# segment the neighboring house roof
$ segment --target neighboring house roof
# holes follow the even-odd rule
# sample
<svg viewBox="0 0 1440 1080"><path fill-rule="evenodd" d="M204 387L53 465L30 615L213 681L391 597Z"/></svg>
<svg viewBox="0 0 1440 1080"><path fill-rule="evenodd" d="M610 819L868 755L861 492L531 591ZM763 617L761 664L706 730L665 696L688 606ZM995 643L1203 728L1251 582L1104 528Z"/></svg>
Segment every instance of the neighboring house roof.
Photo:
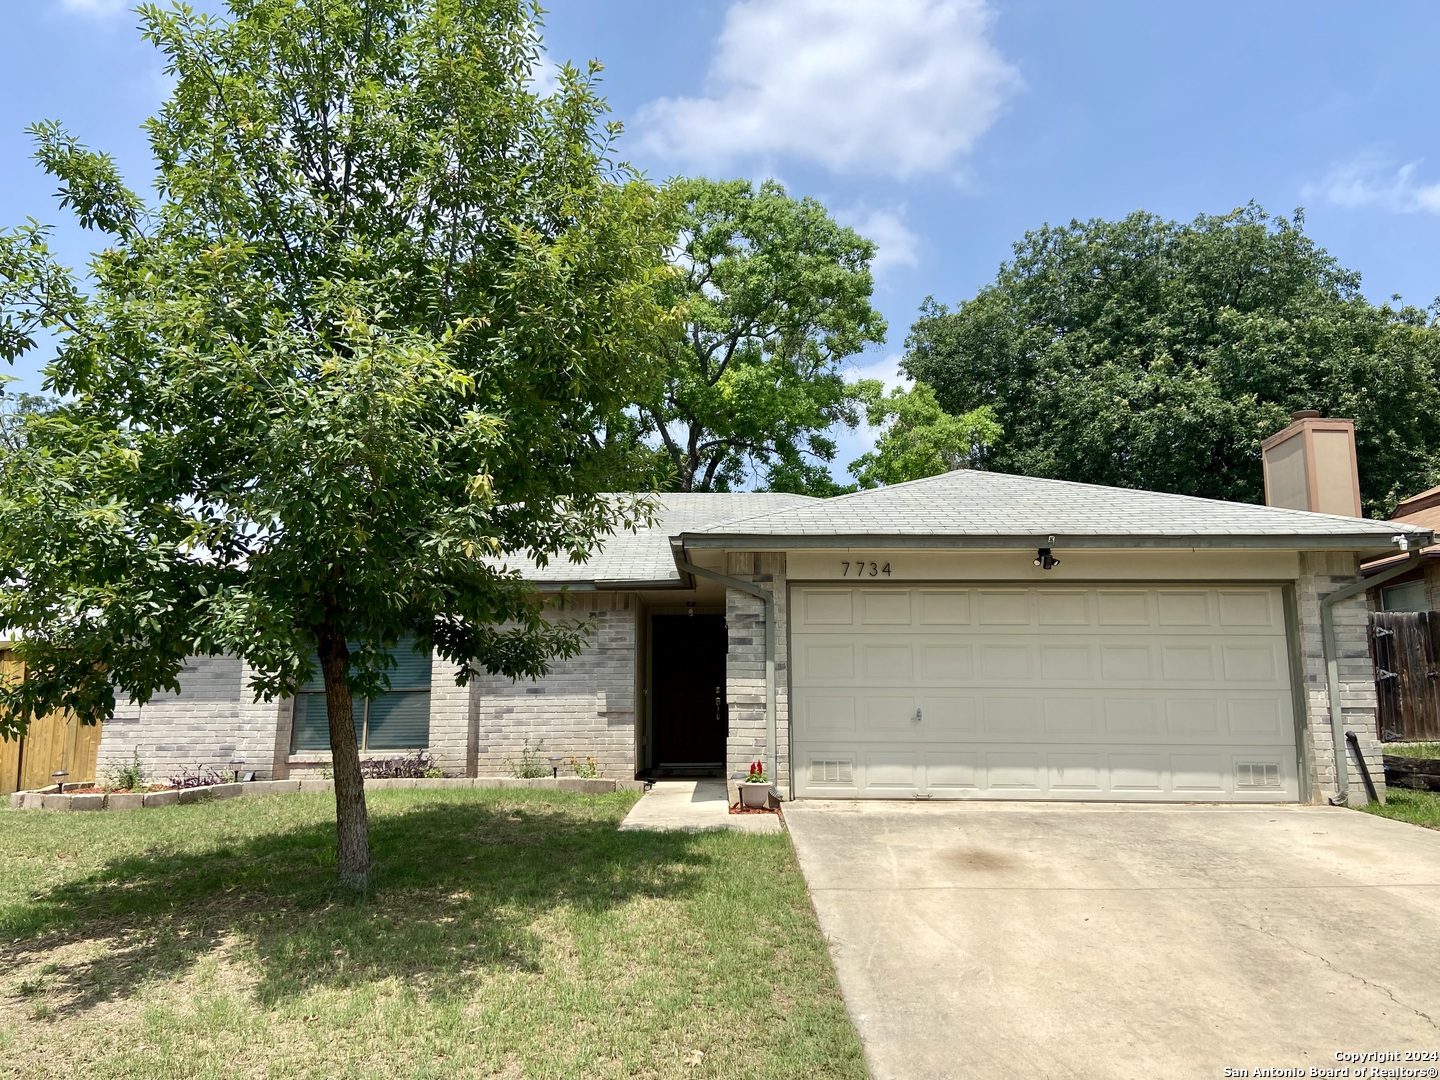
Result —
<svg viewBox="0 0 1440 1080"><path fill-rule="evenodd" d="M1395 534L1410 534L1416 542L1429 542L1429 530L1396 523L1169 494L971 470L959 470L939 476L823 500L685 530L680 542L693 548L784 542L789 547L868 545L957 547L1045 545L1053 536L1056 546L1115 546L1329 548L1376 551L1390 548Z"/></svg>
<svg viewBox="0 0 1440 1080"><path fill-rule="evenodd" d="M508 568L520 571L526 580L541 586L591 586L624 585L632 588L644 585L671 586L682 583L672 555L669 538L733 518L745 517L816 501L808 496L785 493L736 492L732 493L665 493L654 497L659 505L652 525L637 532L622 531L611 535L586 562L574 563L560 555L543 568L524 557L509 556L503 561Z"/></svg>
<svg viewBox="0 0 1440 1080"><path fill-rule="evenodd" d="M1400 502L1391 516L1390 521L1431 530L1440 529L1440 485L1410 497ZM1404 556L1396 555L1366 563L1363 568L1365 574L1374 575L1397 564ZM1428 562L1440 558L1440 551L1431 549L1422 553L1422 559Z"/></svg>
<svg viewBox="0 0 1440 1080"><path fill-rule="evenodd" d="M1406 499L1399 503L1391 516L1390 520L1430 529L1440 528L1440 485Z"/></svg>

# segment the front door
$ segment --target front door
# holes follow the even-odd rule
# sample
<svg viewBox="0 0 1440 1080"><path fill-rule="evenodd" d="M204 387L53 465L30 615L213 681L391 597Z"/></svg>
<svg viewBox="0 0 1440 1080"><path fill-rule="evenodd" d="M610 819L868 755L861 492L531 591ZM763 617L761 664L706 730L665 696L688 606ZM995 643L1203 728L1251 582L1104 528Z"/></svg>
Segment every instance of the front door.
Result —
<svg viewBox="0 0 1440 1080"><path fill-rule="evenodd" d="M724 773L727 728L724 692L727 638L723 615L654 615L651 623L654 757L655 771L695 775Z"/></svg>

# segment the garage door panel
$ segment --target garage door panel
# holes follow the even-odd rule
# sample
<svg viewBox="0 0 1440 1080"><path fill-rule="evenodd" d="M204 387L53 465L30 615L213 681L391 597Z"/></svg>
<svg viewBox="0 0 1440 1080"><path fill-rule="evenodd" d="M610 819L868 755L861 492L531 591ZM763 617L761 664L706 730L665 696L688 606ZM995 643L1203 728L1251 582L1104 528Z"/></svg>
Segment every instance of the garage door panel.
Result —
<svg viewBox="0 0 1440 1080"><path fill-rule="evenodd" d="M1068 683L1093 681L1096 674L1096 662L1093 648L1088 645L1076 645L1042 644L1038 646L1040 654L1040 676L1044 681Z"/></svg>
<svg viewBox="0 0 1440 1080"><path fill-rule="evenodd" d="M963 753L936 751L925 754L926 789L930 794L941 795L949 794L957 796L972 795L978 792L981 772L978 754L973 752Z"/></svg>
<svg viewBox="0 0 1440 1080"><path fill-rule="evenodd" d="M1029 626L1032 622L1031 614L1032 596L1028 590L1009 590L1001 591L985 590L979 592L979 625L987 627L1002 626Z"/></svg>
<svg viewBox="0 0 1440 1080"><path fill-rule="evenodd" d="M945 738L957 733L967 733L973 738L979 731L974 697L967 694L941 696L927 696L919 698L919 706L922 711L922 719L919 726L927 738L932 731L935 738Z"/></svg>
<svg viewBox="0 0 1440 1080"><path fill-rule="evenodd" d="M926 626L969 626L971 622L971 599L969 590L918 590L919 624Z"/></svg>
<svg viewBox="0 0 1440 1080"><path fill-rule="evenodd" d="M915 587L874 585L844 588L795 586L791 609L801 615L791 635L798 794L851 793L860 797L1175 799L1278 801L1298 798L1299 782L1283 610L1278 589L1262 587Z"/></svg>
<svg viewBox="0 0 1440 1080"><path fill-rule="evenodd" d="M862 733L883 735L892 738L897 734L912 738L917 732L918 723L915 717L917 708L916 699L911 696L872 695L861 698L860 715L861 719L860 728Z"/></svg>
<svg viewBox="0 0 1440 1080"><path fill-rule="evenodd" d="M1148 697L1127 698L1106 698L1103 703L1106 733L1112 736L1121 736L1127 741L1152 742L1162 732L1157 712L1157 701Z"/></svg>
<svg viewBox="0 0 1440 1080"><path fill-rule="evenodd" d="M1099 725L1097 719L1097 703L1093 697L1046 697L1043 701L1044 730L1049 734L1061 736L1092 735L1099 733Z"/></svg>
<svg viewBox="0 0 1440 1080"><path fill-rule="evenodd" d="M1113 753L1109 756L1110 770L1110 788L1117 792L1144 792L1158 795L1165 792L1164 776L1168 762L1166 755Z"/></svg>
<svg viewBox="0 0 1440 1080"><path fill-rule="evenodd" d="M1047 755L1049 789L1051 793L1083 793L1100 794L1106 790L1106 768L1102 755L1095 753L1052 753Z"/></svg>
<svg viewBox="0 0 1440 1080"><path fill-rule="evenodd" d="M863 793L880 796L912 795L918 792L920 756L915 752L909 753L886 749L865 751L860 756L863 762L863 779L860 786Z"/></svg>
<svg viewBox="0 0 1440 1080"><path fill-rule="evenodd" d="M822 644L808 643L797 653L796 677L802 683L812 681L826 682L833 681L847 682L855 676L854 647L847 643L832 643L828 641Z"/></svg>
<svg viewBox="0 0 1440 1080"><path fill-rule="evenodd" d="M910 626L912 622L911 594L909 590L874 589L860 591L861 625L866 626Z"/></svg>
<svg viewBox="0 0 1440 1080"><path fill-rule="evenodd" d="M1170 697L1165 703L1167 731L1173 738L1191 740L1200 739L1204 741L1219 740L1222 735L1219 717L1220 703L1210 698L1180 698Z"/></svg>
<svg viewBox="0 0 1440 1080"><path fill-rule="evenodd" d="M1287 719L1279 703L1272 697L1262 698L1241 698L1231 699L1226 702L1229 735L1233 739L1247 739L1258 737L1268 742L1278 741L1286 732Z"/></svg>
<svg viewBox="0 0 1440 1080"><path fill-rule="evenodd" d="M1062 627L1066 626L1083 627L1089 626L1092 621L1091 600L1089 592L1069 590L1037 590L1035 594L1038 622L1041 627Z"/></svg>
<svg viewBox="0 0 1440 1080"><path fill-rule="evenodd" d="M1193 590L1177 591L1164 590L1156 592L1157 621L1160 626L1189 627L1209 627L1213 619L1209 592Z"/></svg>
<svg viewBox="0 0 1440 1080"><path fill-rule="evenodd" d="M989 734L1010 737L1018 735L1037 734L1043 730L1040 720L1040 702L1032 695L987 695L981 699L982 728Z"/></svg>
<svg viewBox="0 0 1440 1080"><path fill-rule="evenodd" d="M974 673L973 650L971 644L958 642L939 642L920 646L920 666L922 679L943 681L971 679Z"/></svg>
<svg viewBox="0 0 1440 1080"><path fill-rule="evenodd" d="M856 698L848 695L806 695L798 698L796 712L797 735L802 737L810 734L825 735L837 732L854 732L856 728Z"/></svg>
<svg viewBox="0 0 1440 1080"><path fill-rule="evenodd" d="M982 681L1030 679L1032 673L1032 645L1028 643L981 646L979 672Z"/></svg>
<svg viewBox="0 0 1440 1080"><path fill-rule="evenodd" d="M1251 590L1222 590L1218 592L1219 624L1227 628L1259 628L1276 629L1283 625L1283 616L1273 596L1266 592Z"/></svg>

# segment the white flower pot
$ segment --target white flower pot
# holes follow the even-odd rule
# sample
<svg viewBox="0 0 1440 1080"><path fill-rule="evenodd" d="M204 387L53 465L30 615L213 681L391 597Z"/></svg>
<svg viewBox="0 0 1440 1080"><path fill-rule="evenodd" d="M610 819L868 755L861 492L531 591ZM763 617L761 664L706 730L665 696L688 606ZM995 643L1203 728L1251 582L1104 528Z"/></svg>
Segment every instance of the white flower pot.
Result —
<svg viewBox="0 0 1440 1080"><path fill-rule="evenodd" d="M770 782L753 782L743 781L739 784L742 806L749 808L764 808L768 806L770 786Z"/></svg>

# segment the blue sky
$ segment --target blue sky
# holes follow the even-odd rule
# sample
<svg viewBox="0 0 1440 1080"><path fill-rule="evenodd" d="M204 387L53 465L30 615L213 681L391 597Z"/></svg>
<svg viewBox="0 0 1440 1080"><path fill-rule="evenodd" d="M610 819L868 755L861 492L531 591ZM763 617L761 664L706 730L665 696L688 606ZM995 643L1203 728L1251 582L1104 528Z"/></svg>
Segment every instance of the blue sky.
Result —
<svg viewBox="0 0 1440 1080"><path fill-rule="evenodd" d="M604 61L606 94L625 127L624 154L650 175L777 176L793 193L813 195L880 244L876 302L890 323L889 341L856 361L864 373L891 377L918 305L927 294L953 304L989 281L1017 238L1042 223L1147 210L1175 218L1226 211L1253 198L1275 214L1305 207L1308 233L1363 277L1367 295L1427 305L1440 293L1440 70L1432 52L1440 34L1440 3L1424 2L1020 0L553 0L545 22L550 58ZM0 5L0 37L8 46L0 76L0 225L61 220L48 180L30 163L25 123L59 118L82 140L110 152L141 183L149 167L139 127L167 90L156 54L139 39L125 4L99 0L17 0ZM55 246L72 265L84 264L88 237L67 226ZM868 442L863 431L843 438L841 466ZM38 390L33 362L15 371Z"/></svg>

